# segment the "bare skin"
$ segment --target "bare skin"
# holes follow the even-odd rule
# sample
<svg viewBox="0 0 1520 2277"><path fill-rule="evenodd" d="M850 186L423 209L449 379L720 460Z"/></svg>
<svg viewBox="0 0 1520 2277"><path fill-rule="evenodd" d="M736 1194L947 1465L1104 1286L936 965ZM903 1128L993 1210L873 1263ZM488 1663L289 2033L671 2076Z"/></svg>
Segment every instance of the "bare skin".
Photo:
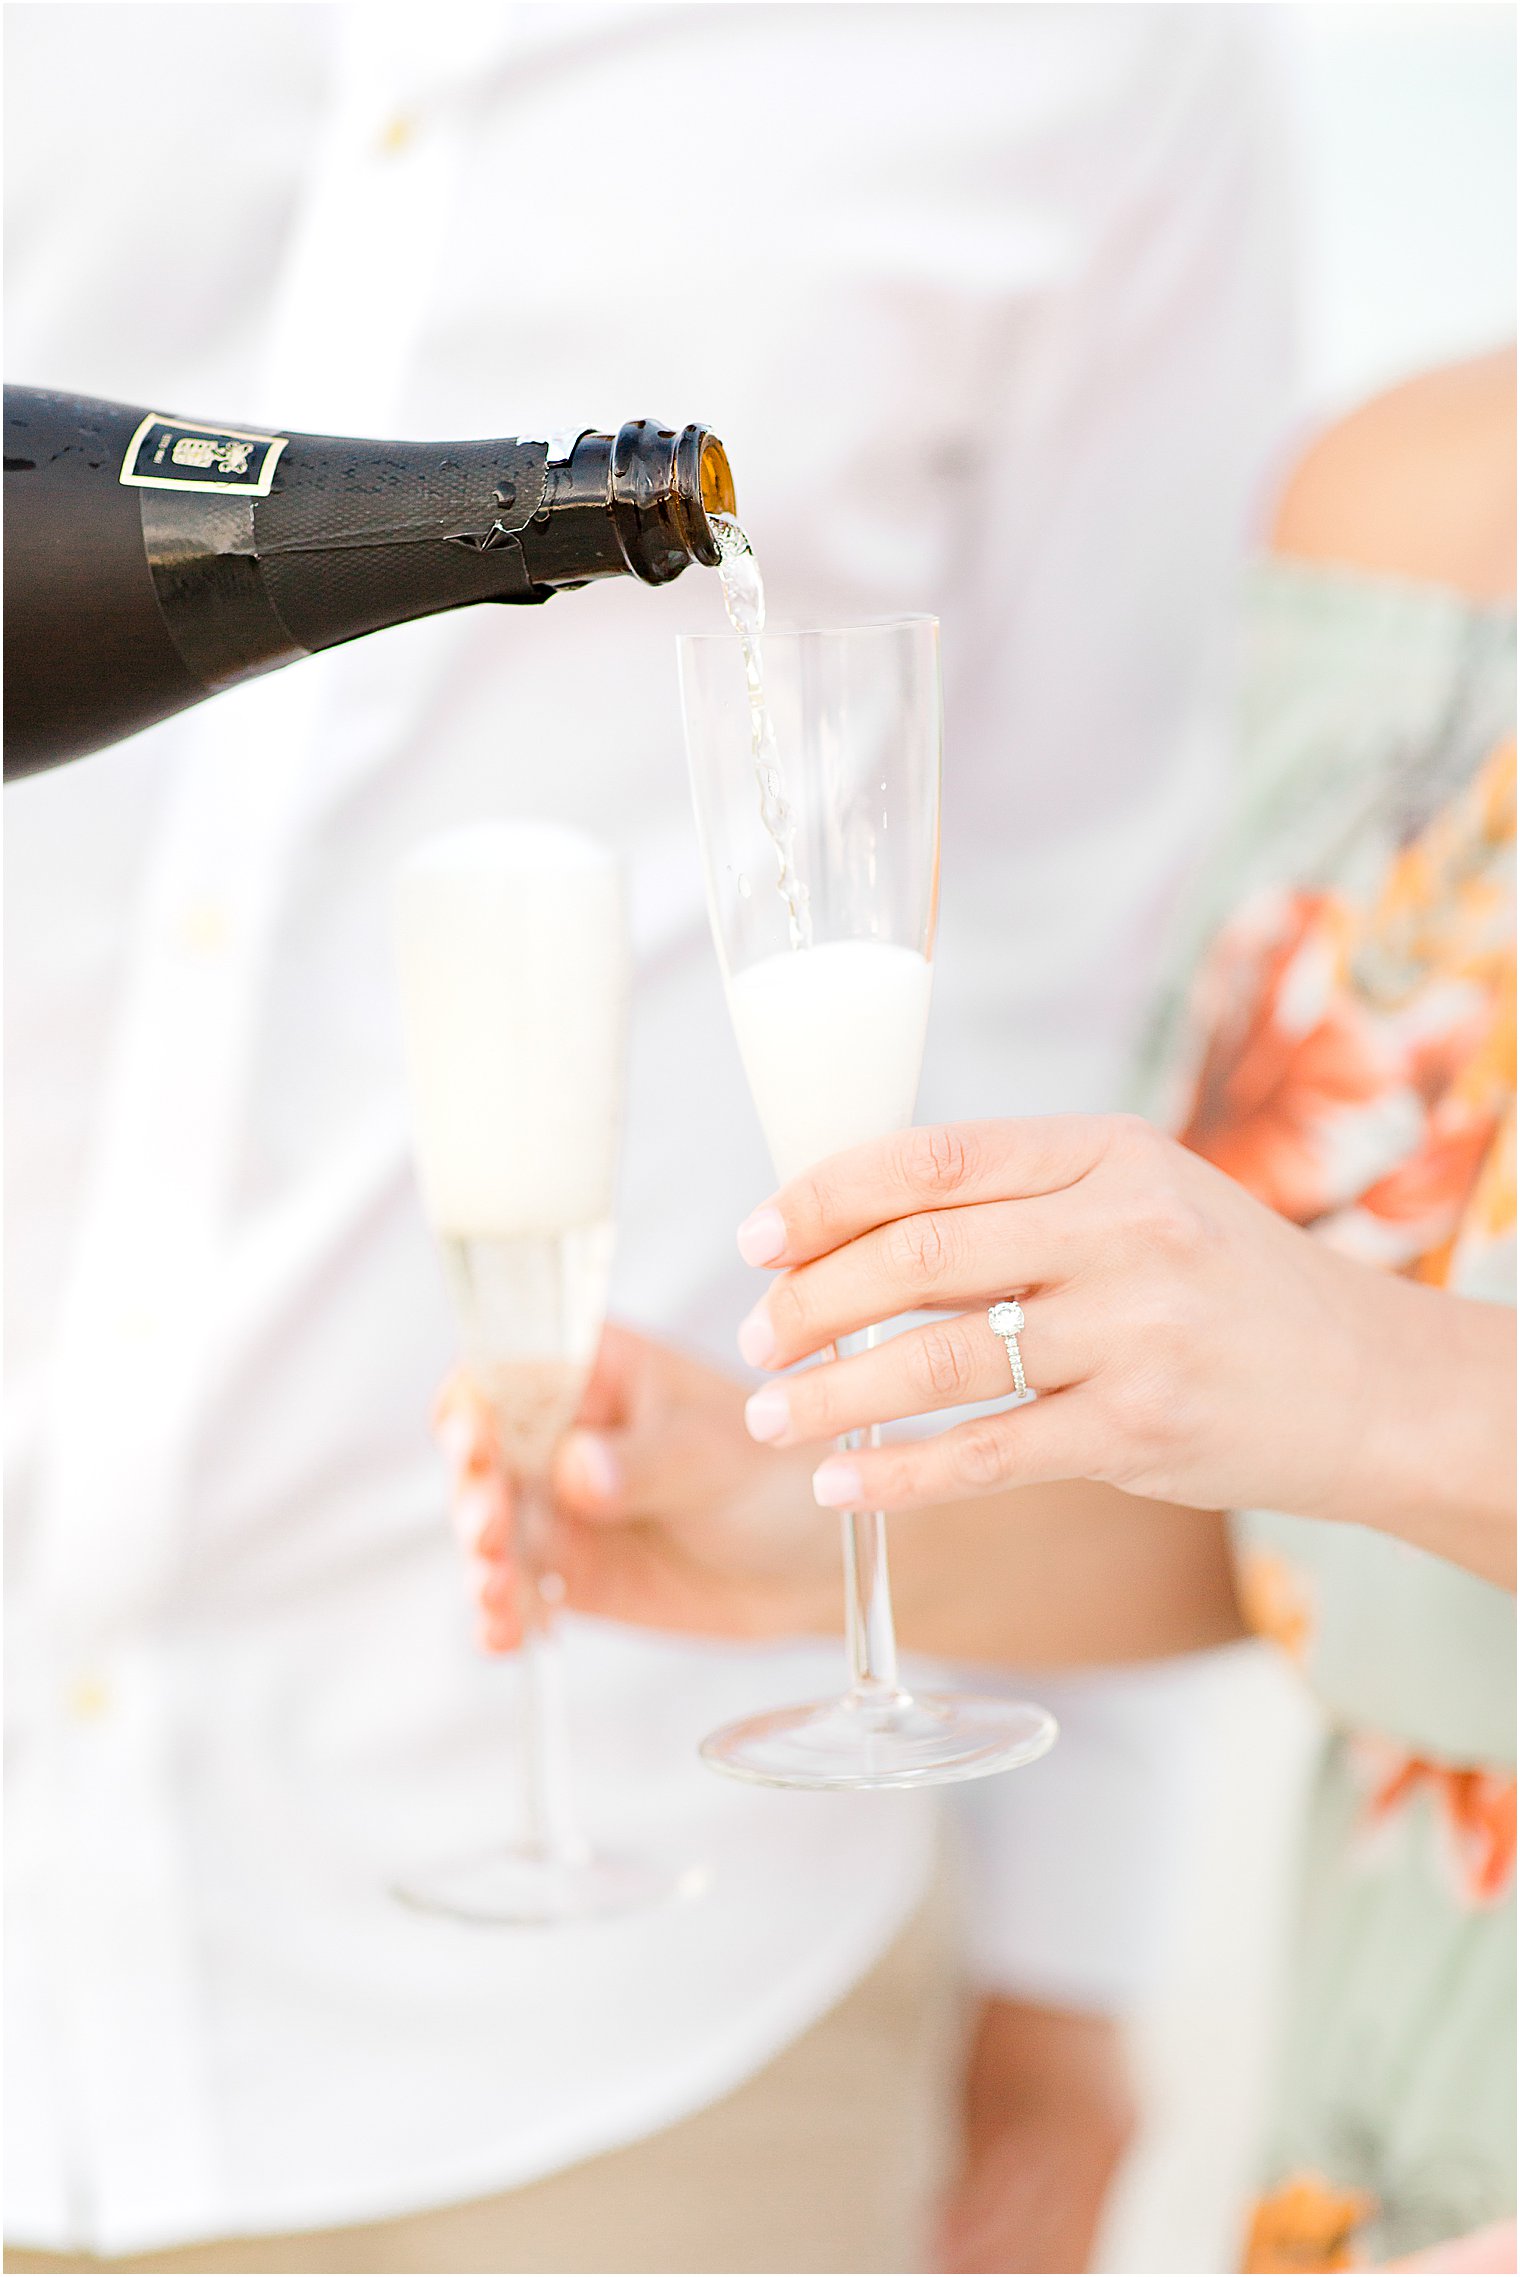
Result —
<svg viewBox="0 0 1520 2277"><path fill-rule="evenodd" d="M1446 587L1479 604L1502 603L1514 598L1516 550L1516 352L1512 345L1491 354L1421 375L1353 411L1315 441L1294 470L1279 501L1271 541L1286 555Z"/></svg>
<svg viewBox="0 0 1520 2277"><path fill-rule="evenodd" d="M985 2001L972 2037L966 2088L965 2170L943 2216L937 2266L952 2272L1074 2271L1088 2267L1099 2222L1116 2167L1131 2141L1139 2118L1112 2020L1033 2004Z"/></svg>

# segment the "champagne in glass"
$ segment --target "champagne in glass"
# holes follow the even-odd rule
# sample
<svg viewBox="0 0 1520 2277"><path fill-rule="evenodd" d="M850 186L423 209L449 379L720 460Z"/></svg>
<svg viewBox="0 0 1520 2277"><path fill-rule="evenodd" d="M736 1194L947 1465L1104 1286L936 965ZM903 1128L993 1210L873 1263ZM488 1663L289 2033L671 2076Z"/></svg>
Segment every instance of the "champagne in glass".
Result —
<svg viewBox="0 0 1520 2277"><path fill-rule="evenodd" d="M904 1127L912 1120L928 1015L938 882L941 713L937 622L925 616L826 632L764 633L763 593L742 531L716 523L733 635L688 636L679 642L686 737L713 927L737 1041L778 1177L784 1182L820 1159ZM1056 1725L1043 1708L995 1695L910 1693L898 1670L882 1513L852 1512L843 1520L850 1683L843 1697L751 1717L711 1735L702 1752L713 1767L754 1783L828 1789L912 1786L971 1778L1032 1762L1052 1745ZM853 1351L877 1339L870 1329L840 1345Z"/></svg>
<svg viewBox="0 0 1520 2277"><path fill-rule="evenodd" d="M620 879L613 856L582 835L549 824L484 822L443 834L419 847L401 869L396 898L396 939L417 1165L425 1209L439 1242L461 1330L464 1362L490 1409L501 1458L511 1480L525 1660L523 1834L516 1844L409 1879L396 1893L418 1908L472 1921L541 1925L627 1911L676 1893L684 1878L653 1861L595 1851L579 1827L572 1795L562 1663L553 1610L561 1590L543 1561L549 1471L558 1441L573 1421L595 1358L608 1291L629 960Z"/></svg>

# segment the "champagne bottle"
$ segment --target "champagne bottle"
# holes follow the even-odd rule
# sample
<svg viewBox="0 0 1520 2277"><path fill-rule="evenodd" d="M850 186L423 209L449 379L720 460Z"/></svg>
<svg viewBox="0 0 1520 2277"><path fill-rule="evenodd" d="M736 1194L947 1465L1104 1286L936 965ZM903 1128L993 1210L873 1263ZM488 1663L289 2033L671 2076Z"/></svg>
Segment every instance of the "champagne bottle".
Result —
<svg viewBox="0 0 1520 2277"><path fill-rule="evenodd" d="M719 550L707 515L734 512L733 482L721 443L700 424L674 431L648 419L569 438L413 443L265 432L185 420L79 396L5 388L5 779L26 774L107 746L244 679L383 627L481 601L536 603L600 577L627 574L661 585L694 561L715 567Z"/></svg>

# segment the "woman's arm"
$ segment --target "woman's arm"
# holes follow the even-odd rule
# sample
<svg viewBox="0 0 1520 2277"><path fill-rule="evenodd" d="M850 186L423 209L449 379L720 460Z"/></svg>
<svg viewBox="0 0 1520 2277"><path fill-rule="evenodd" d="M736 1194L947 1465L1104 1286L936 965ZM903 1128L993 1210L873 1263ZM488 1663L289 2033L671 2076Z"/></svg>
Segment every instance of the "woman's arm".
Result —
<svg viewBox="0 0 1520 2277"><path fill-rule="evenodd" d="M814 1478L826 1506L896 1508L1065 1479L1093 1479L1152 1500L1210 1509L1259 1506L1387 1530L1511 1588L1514 1581L1514 1317L1510 1309L1449 1296L1354 1263L1293 1227L1221 1172L1136 1119L1061 1118L910 1131L839 1157L793 1183L740 1229L747 1261L783 1269L739 1334L752 1365L782 1369L872 1322L915 1308L972 1310L763 1388L745 1410L752 1434L781 1448L903 1415L993 1398L1010 1387L1006 1354L984 1318L988 1302L1022 1293L1026 1376L1043 1398L919 1443L826 1459Z"/></svg>

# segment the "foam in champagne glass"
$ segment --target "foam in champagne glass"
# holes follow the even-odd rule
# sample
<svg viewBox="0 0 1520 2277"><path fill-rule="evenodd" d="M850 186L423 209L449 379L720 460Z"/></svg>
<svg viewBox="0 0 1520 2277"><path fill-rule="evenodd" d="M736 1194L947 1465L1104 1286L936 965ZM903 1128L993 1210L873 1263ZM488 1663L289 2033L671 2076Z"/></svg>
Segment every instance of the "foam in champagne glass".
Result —
<svg viewBox="0 0 1520 2277"><path fill-rule="evenodd" d="M851 939L785 952L760 960L728 981L728 1001L745 1071L779 1179L788 1180L817 1161L906 1126L912 1119L923 1053L931 989L931 965L920 952L891 943Z"/></svg>
<svg viewBox="0 0 1520 2277"><path fill-rule="evenodd" d="M425 1209L440 1241L460 1316L467 1361L491 1402L508 1459L531 1473L541 1469L573 1416L600 1331L610 1270L628 961L621 880L614 856L593 840L560 825L486 820L447 832L420 845L401 869L396 902L397 949L417 1163Z"/></svg>

